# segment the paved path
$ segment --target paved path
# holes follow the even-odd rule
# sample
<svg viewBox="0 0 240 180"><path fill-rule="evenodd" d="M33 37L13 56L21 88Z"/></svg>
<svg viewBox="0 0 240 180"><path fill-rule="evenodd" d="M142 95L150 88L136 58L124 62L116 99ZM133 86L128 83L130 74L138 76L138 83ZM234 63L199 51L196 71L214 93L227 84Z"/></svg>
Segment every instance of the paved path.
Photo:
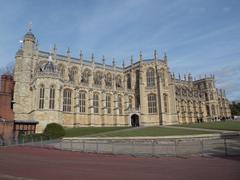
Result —
<svg viewBox="0 0 240 180"><path fill-rule="evenodd" d="M0 148L0 179L19 179L23 180L34 179L55 180L53 179L69 180L73 179L96 180L102 179L106 180L111 179L118 180L122 179L127 180L129 179L134 180L154 180L158 179L169 180L186 180L190 179L199 180L240 180L240 173L239 169L240 165L240 156L236 157L221 158L215 157L206 157L194 156L182 158L170 157L152 158L127 156L103 155L75 152L62 151L49 149L42 149L26 147L12 147L10 148Z"/></svg>

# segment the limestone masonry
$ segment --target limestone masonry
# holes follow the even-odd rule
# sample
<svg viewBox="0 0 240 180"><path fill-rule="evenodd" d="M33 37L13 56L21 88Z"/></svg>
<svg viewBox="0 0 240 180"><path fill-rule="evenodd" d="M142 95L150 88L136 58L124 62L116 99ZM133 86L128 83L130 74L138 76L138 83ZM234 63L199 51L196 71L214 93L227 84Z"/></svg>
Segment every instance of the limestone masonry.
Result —
<svg viewBox="0 0 240 180"><path fill-rule="evenodd" d="M142 54L139 55L138 61L133 63L133 58L131 58L131 65L128 66L116 67L114 59L112 65L107 65L103 56L102 63L95 62L94 54L89 61L84 59L81 52L79 58L72 58L68 49L66 56L57 54L56 46L49 52L40 51L34 34L30 30L24 35L23 47L18 50L16 54L16 64L14 78L15 82L14 93L14 106L15 120L33 121L38 121L37 130L40 133L48 123L55 122L67 127L106 126L154 126L217 120L230 118L231 114L229 107L229 103L225 95L225 91L216 89L214 76L204 77L194 81L190 73L182 79L170 73L166 53L161 60L155 50L153 59L143 59Z"/></svg>

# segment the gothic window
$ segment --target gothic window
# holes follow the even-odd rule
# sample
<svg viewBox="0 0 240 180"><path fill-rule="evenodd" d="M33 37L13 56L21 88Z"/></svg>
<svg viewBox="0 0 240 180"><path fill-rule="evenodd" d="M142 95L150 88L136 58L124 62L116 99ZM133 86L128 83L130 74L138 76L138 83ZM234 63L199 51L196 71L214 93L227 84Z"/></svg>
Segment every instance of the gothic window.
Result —
<svg viewBox="0 0 240 180"><path fill-rule="evenodd" d="M208 97L208 93L206 91L205 96L205 100L208 101L209 99Z"/></svg>
<svg viewBox="0 0 240 180"><path fill-rule="evenodd" d="M193 101L193 110L195 114L197 111L196 107L196 103L197 102Z"/></svg>
<svg viewBox="0 0 240 180"><path fill-rule="evenodd" d="M183 96L187 96L187 90L184 88L182 88L182 94Z"/></svg>
<svg viewBox="0 0 240 180"><path fill-rule="evenodd" d="M64 77L65 72L65 68L63 64L59 64L59 69L58 67L60 74L61 75L59 76Z"/></svg>
<svg viewBox="0 0 240 180"><path fill-rule="evenodd" d="M161 69L160 72L160 78L163 86L164 88L166 84L165 81L165 76L164 69Z"/></svg>
<svg viewBox="0 0 240 180"><path fill-rule="evenodd" d="M94 76L94 83L95 85L99 85L99 87L102 83L102 73L99 71L97 71Z"/></svg>
<svg viewBox="0 0 240 180"><path fill-rule="evenodd" d="M211 91L210 96L210 100L213 100L214 99L213 94Z"/></svg>
<svg viewBox="0 0 240 180"><path fill-rule="evenodd" d="M146 74L147 78L147 86L150 87L155 86L155 76L154 69L153 68L149 68L147 71L147 76Z"/></svg>
<svg viewBox="0 0 240 180"><path fill-rule="evenodd" d="M210 108L207 104L206 106L207 116L210 116Z"/></svg>
<svg viewBox="0 0 240 180"><path fill-rule="evenodd" d="M119 74L116 78L116 86L117 88L121 88L122 86L122 80L120 75Z"/></svg>
<svg viewBox="0 0 240 180"><path fill-rule="evenodd" d="M49 101L49 109L54 109L55 107L55 90L54 86L51 86L50 88Z"/></svg>
<svg viewBox="0 0 240 180"><path fill-rule="evenodd" d="M215 106L213 104L211 107L212 111L212 115L216 115L215 108Z"/></svg>
<svg viewBox="0 0 240 180"><path fill-rule="evenodd" d="M86 112L86 93L84 92L79 92L79 112L82 113Z"/></svg>
<svg viewBox="0 0 240 180"><path fill-rule="evenodd" d="M105 84L107 87L111 87L112 85L112 76L109 72L106 76L105 80Z"/></svg>
<svg viewBox="0 0 240 180"><path fill-rule="evenodd" d="M111 112L111 95L107 94L109 95L106 95L106 103L107 113L110 114Z"/></svg>
<svg viewBox="0 0 240 180"><path fill-rule="evenodd" d="M150 114L155 113L157 112L156 103L156 95L154 94L149 94L148 97L148 111Z"/></svg>
<svg viewBox="0 0 240 180"><path fill-rule="evenodd" d="M163 95L164 101L164 112L168 112L168 95L166 94Z"/></svg>
<svg viewBox="0 0 240 180"><path fill-rule="evenodd" d="M81 79L81 83L88 84L89 82L90 70L86 69L85 69L82 74Z"/></svg>
<svg viewBox="0 0 240 180"><path fill-rule="evenodd" d="M178 87L177 86L175 92L176 90L175 94L176 92L176 96L177 94L178 96L181 95L181 89Z"/></svg>
<svg viewBox="0 0 240 180"><path fill-rule="evenodd" d="M127 74L127 88L130 89L131 89L131 74Z"/></svg>
<svg viewBox="0 0 240 180"><path fill-rule="evenodd" d="M208 84L208 88L212 89L210 88L212 88L212 83L210 81Z"/></svg>
<svg viewBox="0 0 240 180"><path fill-rule="evenodd" d="M123 113L122 108L122 99L121 95L118 95L118 104L119 114L122 114Z"/></svg>
<svg viewBox="0 0 240 180"><path fill-rule="evenodd" d="M44 96L45 90L44 85L40 85L39 98L39 109L44 109Z"/></svg>
<svg viewBox="0 0 240 180"><path fill-rule="evenodd" d="M93 107L94 113L99 113L99 95L95 93L93 95Z"/></svg>
<svg viewBox="0 0 240 180"><path fill-rule="evenodd" d="M64 89L63 96L63 111L66 112L71 112L71 101L72 91L69 89Z"/></svg>
<svg viewBox="0 0 240 180"><path fill-rule="evenodd" d="M69 81L74 82L76 82L77 71L77 67L74 67L70 69L69 72Z"/></svg>
<svg viewBox="0 0 240 180"><path fill-rule="evenodd" d="M133 105L132 104L132 98L133 97L129 96L129 110L132 110Z"/></svg>

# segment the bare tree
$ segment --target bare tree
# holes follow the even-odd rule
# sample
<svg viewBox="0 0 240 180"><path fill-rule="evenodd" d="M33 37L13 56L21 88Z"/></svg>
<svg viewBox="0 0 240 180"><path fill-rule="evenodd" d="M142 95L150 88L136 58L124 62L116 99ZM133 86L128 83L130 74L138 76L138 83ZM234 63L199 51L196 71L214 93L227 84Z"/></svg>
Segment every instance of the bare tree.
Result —
<svg viewBox="0 0 240 180"><path fill-rule="evenodd" d="M12 61L10 62L6 65L2 67L0 67L0 75L6 74L7 75L13 75L14 73L15 63L16 62Z"/></svg>

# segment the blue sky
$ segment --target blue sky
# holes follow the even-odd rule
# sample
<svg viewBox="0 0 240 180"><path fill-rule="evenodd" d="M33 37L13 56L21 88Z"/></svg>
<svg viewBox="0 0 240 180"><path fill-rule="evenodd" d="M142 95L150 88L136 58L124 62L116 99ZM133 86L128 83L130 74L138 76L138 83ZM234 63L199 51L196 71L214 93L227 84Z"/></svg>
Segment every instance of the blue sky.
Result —
<svg viewBox="0 0 240 180"><path fill-rule="evenodd" d="M69 46L73 57L79 57L79 51L82 50L85 58L88 59L93 51L98 62L101 61L102 55L105 55L108 63L112 62L113 56L120 66L124 58L126 65L130 63L130 56L133 55L135 60L138 58L138 54L141 49L144 58L151 58L155 48L158 52L159 56L163 56L163 53L166 49L168 56L170 69L172 72L184 74L189 72L196 76L213 73L215 74L217 87L226 89L228 98L232 100L240 99L240 0L234 0L125 0L87 0L83 1L77 0L68 1L54 0L10 0L6 1L0 0L0 66L4 66L14 60L15 53L19 47L19 41L27 31L28 22L32 21L33 25L33 32L39 41L41 50L48 51L51 45L55 43L60 54L65 54Z"/></svg>

